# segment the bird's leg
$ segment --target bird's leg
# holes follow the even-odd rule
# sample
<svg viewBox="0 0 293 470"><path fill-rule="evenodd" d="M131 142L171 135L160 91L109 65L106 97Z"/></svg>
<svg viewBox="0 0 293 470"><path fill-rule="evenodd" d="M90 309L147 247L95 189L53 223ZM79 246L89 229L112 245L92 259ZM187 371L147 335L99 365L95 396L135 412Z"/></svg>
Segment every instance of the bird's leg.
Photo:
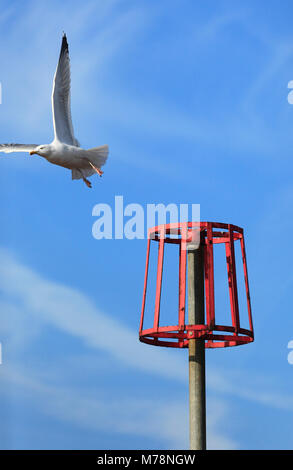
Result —
<svg viewBox="0 0 293 470"><path fill-rule="evenodd" d="M89 163L94 170L100 175L98 176L102 176L103 172L103 171L96 167L89 161Z"/></svg>
<svg viewBox="0 0 293 470"><path fill-rule="evenodd" d="M90 181L84 177L83 176L83 180L88 187L91 188L92 188L92 185Z"/></svg>
<svg viewBox="0 0 293 470"><path fill-rule="evenodd" d="M89 180L85 178L81 170L79 170L81 174L82 178L86 185L90 188L92 188L92 185L90 181Z"/></svg>

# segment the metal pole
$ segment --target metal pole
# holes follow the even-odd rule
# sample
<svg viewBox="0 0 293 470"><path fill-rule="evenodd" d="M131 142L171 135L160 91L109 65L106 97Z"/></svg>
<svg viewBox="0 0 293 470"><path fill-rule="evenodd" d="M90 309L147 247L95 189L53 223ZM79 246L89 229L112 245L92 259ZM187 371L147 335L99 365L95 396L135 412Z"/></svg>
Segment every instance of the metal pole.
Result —
<svg viewBox="0 0 293 470"><path fill-rule="evenodd" d="M206 403L205 380L205 339L191 339L189 342L189 415L190 447L191 450L206 450ZM188 250L188 320L189 324L205 324L204 305L204 257L203 246L201 245L196 249Z"/></svg>

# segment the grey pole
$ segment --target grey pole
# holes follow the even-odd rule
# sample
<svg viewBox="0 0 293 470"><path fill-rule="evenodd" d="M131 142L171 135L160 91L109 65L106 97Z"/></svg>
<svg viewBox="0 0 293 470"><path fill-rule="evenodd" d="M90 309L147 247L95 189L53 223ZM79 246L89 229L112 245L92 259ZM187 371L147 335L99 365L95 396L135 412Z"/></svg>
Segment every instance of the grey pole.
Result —
<svg viewBox="0 0 293 470"><path fill-rule="evenodd" d="M189 342L189 415L190 447L191 450L206 450L206 407L205 372L205 340L201 339L191 339ZM201 245L196 249L188 250L188 320L189 324L205 324L204 305L204 259L203 246Z"/></svg>

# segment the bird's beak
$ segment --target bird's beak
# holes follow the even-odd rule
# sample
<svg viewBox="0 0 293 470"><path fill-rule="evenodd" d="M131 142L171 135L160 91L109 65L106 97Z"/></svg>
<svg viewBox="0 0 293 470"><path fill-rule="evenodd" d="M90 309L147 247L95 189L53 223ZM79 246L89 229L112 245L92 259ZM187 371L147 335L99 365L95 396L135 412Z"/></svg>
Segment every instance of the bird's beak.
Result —
<svg viewBox="0 0 293 470"><path fill-rule="evenodd" d="M33 150L28 153L31 155L36 154L36 151Z"/></svg>

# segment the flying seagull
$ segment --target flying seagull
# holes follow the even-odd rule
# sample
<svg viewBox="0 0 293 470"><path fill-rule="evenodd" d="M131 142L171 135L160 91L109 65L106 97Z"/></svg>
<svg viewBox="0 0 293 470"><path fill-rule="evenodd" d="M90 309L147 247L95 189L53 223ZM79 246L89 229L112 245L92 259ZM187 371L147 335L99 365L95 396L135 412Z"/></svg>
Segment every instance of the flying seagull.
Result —
<svg viewBox="0 0 293 470"><path fill-rule="evenodd" d="M44 158L49 162L72 170L72 179L82 179L90 189L92 183L86 178L96 173L101 176L103 173L100 168L105 164L109 151L107 145L93 148L86 150L81 148L77 139L75 138L71 119L70 98L70 65L68 44L66 36L64 33L62 40L61 50L53 82L52 99L52 110L54 130L54 139L52 143L44 145L30 144L0 144L0 152L10 153L13 152L29 152L30 155L37 154Z"/></svg>

